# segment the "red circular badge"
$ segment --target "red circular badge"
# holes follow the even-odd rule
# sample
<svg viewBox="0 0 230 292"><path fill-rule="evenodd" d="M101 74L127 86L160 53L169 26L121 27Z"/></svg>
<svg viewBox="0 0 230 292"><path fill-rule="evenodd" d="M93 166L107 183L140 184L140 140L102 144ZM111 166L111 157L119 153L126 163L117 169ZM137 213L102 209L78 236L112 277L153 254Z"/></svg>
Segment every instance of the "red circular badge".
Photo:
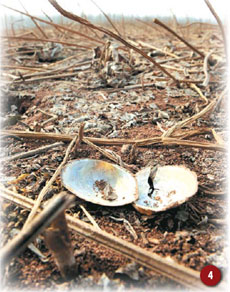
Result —
<svg viewBox="0 0 230 292"><path fill-rule="evenodd" d="M218 284L220 282L221 278L221 272L216 266L212 265L207 265L201 270L200 274L200 278L203 283L208 286L214 286Z"/></svg>

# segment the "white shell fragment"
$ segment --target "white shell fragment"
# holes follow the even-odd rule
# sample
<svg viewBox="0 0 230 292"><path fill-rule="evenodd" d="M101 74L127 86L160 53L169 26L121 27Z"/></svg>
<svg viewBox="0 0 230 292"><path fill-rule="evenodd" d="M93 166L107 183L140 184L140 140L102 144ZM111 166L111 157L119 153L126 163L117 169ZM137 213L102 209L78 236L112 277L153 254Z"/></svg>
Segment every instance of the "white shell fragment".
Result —
<svg viewBox="0 0 230 292"><path fill-rule="evenodd" d="M141 213L148 215L150 215L156 212L164 211L168 209L173 208L185 202L191 197L197 193L198 187L197 175L184 166L163 166L158 168L155 177L153 181L154 191L150 195L150 187L148 181L150 175L151 167L144 168L136 174L138 185L138 190L139 196L138 200L133 203L133 206Z"/></svg>
<svg viewBox="0 0 230 292"><path fill-rule="evenodd" d="M106 206L120 206L134 202L138 197L136 177L128 171L117 165L109 163L104 161L92 159L82 159L80 160L75 160L66 165L63 169L61 176L62 182L65 187L80 198L93 203Z"/></svg>

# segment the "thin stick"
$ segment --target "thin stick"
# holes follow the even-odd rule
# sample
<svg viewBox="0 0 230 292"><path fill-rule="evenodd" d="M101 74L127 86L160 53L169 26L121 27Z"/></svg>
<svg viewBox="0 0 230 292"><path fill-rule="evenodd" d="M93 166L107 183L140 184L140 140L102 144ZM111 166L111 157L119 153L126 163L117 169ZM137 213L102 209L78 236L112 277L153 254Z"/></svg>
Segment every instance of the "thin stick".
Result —
<svg viewBox="0 0 230 292"><path fill-rule="evenodd" d="M105 17L110 24L112 26L119 36L121 36L120 32L118 30L109 17L97 4L97 3L92 0L90 0L100 11Z"/></svg>
<svg viewBox="0 0 230 292"><path fill-rule="evenodd" d="M48 38L44 31L42 29L36 21L31 15L30 18L38 29L43 36L43 37ZM20 3L23 8L27 14L29 14L25 7L23 5L21 1L19 0Z"/></svg>
<svg viewBox="0 0 230 292"><path fill-rule="evenodd" d="M44 73L44 69L40 72L36 73L23 75L24 79L26 79L32 77L37 77L51 74L55 73L59 73L67 70L73 67L75 67L75 68L87 65L89 65L93 62L89 61L85 61L85 62L71 64L65 67L57 68L59 69L48 69L47 71L47 67L45 72ZM20 78L16 78L15 81L20 80Z"/></svg>
<svg viewBox="0 0 230 292"><path fill-rule="evenodd" d="M225 143L223 139L215 130L216 129L212 129L212 132L213 136L217 142L219 144L220 144L224 145Z"/></svg>
<svg viewBox="0 0 230 292"><path fill-rule="evenodd" d="M135 46L132 45L123 39L123 38L109 30L99 26L97 26L86 20L65 10L54 0L49 0L50 3L64 16L75 21L99 31L108 35L124 44L127 47L134 50L152 63L168 76L176 82L178 81L175 77L171 75L168 71L158 64L154 59L149 56L144 52Z"/></svg>
<svg viewBox="0 0 230 292"><path fill-rule="evenodd" d="M0 159L0 162L8 162L14 160L28 157L36 155L49 150L50 149L63 145L63 142L58 142L53 144L44 146L30 151L24 152L7 157Z"/></svg>
<svg viewBox="0 0 230 292"><path fill-rule="evenodd" d="M13 83L28 83L38 81L52 79L58 79L68 77L76 76L79 72L74 72L70 73L65 73L52 75L35 78L32 78L23 80L19 80L15 78L13 81ZM84 70L88 70L90 68L84 68Z"/></svg>
<svg viewBox="0 0 230 292"><path fill-rule="evenodd" d="M37 199L23 227L25 229L34 217L43 199L47 192L54 182L60 173L62 169L68 158L70 151L71 153L72 148L76 141L78 137L77 135L75 138L73 138L68 147L66 151L65 157L59 166L56 170L54 174L42 190L39 194Z"/></svg>
<svg viewBox="0 0 230 292"><path fill-rule="evenodd" d="M124 256L154 271L158 274L165 276L171 279L188 287L197 288L204 290L207 289L200 280L200 273L177 263L170 259L170 260L148 251L133 244L124 240L114 236L100 229L100 230L70 215L66 215L67 222L69 227L76 232L81 235L93 241L103 245ZM27 201L27 206L23 206L26 204L22 201L20 202L20 206L27 209L30 204L32 209L36 202L28 198L24 198ZM11 201L11 196L4 194L4 198ZM4 188L2 194L5 193Z"/></svg>
<svg viewBox="0 0 230 292"><path fill-rule="evenodd" d="M13 8L9 7L5 5L2 4L0 5L6 8L19 13L26 16L31 17L31 16L35 19L39 21L59 28L70 32L74 34L76 34L87 39L91 40L91 41L103 44L106 42L101 41L101 40L90 37L79 32L74 30L70 29L69 28L62 25L61 25L48 21L45 20L28 14Z"/></svg>
<svg viewBox="0 0 230 292"><path fill-rule="evenodd" d="M210 51L205 57L204 59L203 68L204 73L205 77L204 81L203 81L202 85L205 87L207 86L210 80L210 76L208 72L208 62L210 55L211 57L212 51Z"/></svg>
<svg viewBox="0 0 230 292"><path fill-rule="evenodd" d="M185 40L185 39L180 36L174 31L165 24L160 21L161 20L155 19L154 18L154 23L155 23L161 26L165 29L171 33L179 39L184 43L190 48L198 54L203 58L205 58L205 55L192 45Z"/></svg>
<svg viewBox="0 0 230 292"><path fill-rule="evenodd" d="M90 214L85 208L84 206L80 204L81 205L79 205L81 209L82 209L84 213L91 223L95 228L100 229L100 227L99 226Z"/></svg>
<svg viewBox="0 0 230 292"><path fill-rule="evenodd" d="M210 103L202 110L198 113L194 115L193 116L179 122L173 126L163 134L163 137L168 137L172 135L172 134L175 130L180 128L184 126L189 123L193 122L205 114L213 109L218 102L218 101L222 96L222 94L217 98Z"/></svg>
<svg viewBox="0 0 230 292"><path fill-rule="evenodd" d="M201 88L198 88L195 84L191 83L190 85L190 89L191 88L197 92L204 101L206 106L207 103L208 105L208 100L203 94L200 89Z"/></svg>
<svg viewBox="0 0 230 292"><path fill-rule="evenodd" d="M75 200L75 196L67 194L66 192L61 193L49 202L48 206L30 223L30 225L25 228L9 242L0 250L1 259L4 265L8 264L12 258L16 256L22 252L34 238L46 228L57 216L61 213Z"/></svg>
<svg viewBox="0 0 230 292"><path fill-rule="evenodd" d="M53 23L53 21L51 17L45 12L42 10L43 14L49 19L49 21ZM60 28L56 27L54 28L56 29L60 32L62 32Z"/></svg>
<svg viewBox="0 0 230 292"><path fill-rule="evenodd" d="M168 141L168 145L182 145L188 147L196 147L206 149L218 150L223 152L227 151L225 145L223 145L212 143L197 143L194 141L187 140L187 141L179 139L174 140L166 139L166 136L156 137L135 140L131 139L111 139L101 138L87 137L88 142L93 142L89 145L95 144L100 145L106 145L121 146L125 144L137 144L137 146L161 145L166 146ZM49 139L68 142L72 140L74 136L72 135L68 135L52 133L31 132L27 131L7 130L2 130L0 134L6 136L13 135L24 138L41 139ZM178 123L168 130L169 132L173 133L176 129L180 129L184 124L191 122L200 116L196 117L192 118L192 117ZM107 157L112 160L117 162L117 158L115 158L110 154L106 153ZM97 145L94 145L95 150ZM101 148L96 148L99 149L103 151ZM84 137L83 142L88 143L84 141ZM205 113L203 112L201 115Z"/></svg>
<svg viewBox="0 0 230 292"><path fill-rule="evenodd" d="M224 44L224 48L227 61L228 59L228 54L227 45L227 41L224 28L222 22L219 17L217 13L215 11L213 7L209 1L210 0L204 0L206 4L215 18L218 24L221 31L222 36Z"/></svg>
<svg viewBox="0 0 230 292"><path fill-rule="evenodd" d="M42 127L46 124L57 119L59 117L57 115L48 113L40 109L37 110L44 114L50 116L50 118L42 122L41 125Z"/></svg>

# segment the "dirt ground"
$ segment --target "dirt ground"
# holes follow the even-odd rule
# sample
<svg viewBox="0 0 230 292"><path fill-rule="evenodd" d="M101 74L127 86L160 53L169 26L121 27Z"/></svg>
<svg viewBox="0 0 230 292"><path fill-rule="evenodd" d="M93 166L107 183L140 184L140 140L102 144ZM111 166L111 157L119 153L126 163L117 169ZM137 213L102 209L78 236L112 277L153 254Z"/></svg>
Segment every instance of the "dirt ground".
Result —
<svg viewBox="0 0 230 292"><path fill-rule="evenodd" d="M176 78L189 81L177 84L144 57L99 32L95 32L77 24L65 25L102 41L106 44L96 43L66 31L48 27L42 28L51 39L59 39L89 48L80 48L64 44L60 48L55 44L20 40L5 42L2 59L2 105L1 122L3 131L11 130L76 135L81 123L85 121L84 136L97 138L137 140L159 137L177 123L197 114L223 93L225 86L225 57L219 29L216 25L197 23L182 26L172 21L171 27L187 41L191 43L206 56L210 52L214 62L207 67L210 79L207 85L202 85L205 78L204 59L195 53L182 42L159 26L138 21L117 24L120 32L127 41L137 46L161 65ZM192 141L200 145L193 147L189 145L154 143L150 145L137 145L135 149L130 145L99 145L100 149L112 151L134 173L147 166L164 165L184 165L197 174L199 186L198 192L189 200L178 207L148 216L137 212L131 204L120 207L105 207L78 199L76 205L65 212L91 224L79 204L84 206L102 230L164 257L169 257L181 264L197 271L210 264L216 265L222 271L222 280L226 278L227 258L226 210L226 152L220 147L207 148L205 143L223 146L227 140L226 119L227 119L225 94L218 104L205 114L184 126L171 137ZM71 237L78 269L78 277L68 282L63 280L51 254L40 235L32 244L39 250L28 249L11 261L4 276L5 289L10 291L17 290L38 289L44 291L89 288L102 290L113 289L188 289L181 285L141 266L123 256L71 231ZM62 161L69 142L32 156L5 161L6 157L55 143L50 139L31 139L9 134L1 137L2 184L7 188L35 200ZM21 229L30 211L1 198L1 222L2 246ZM68 160L87 158L99 159L114 163L90 145L81 143L75 151L70 153ZM59 175L43 200L49 199L65 189ZM113 218L125 219L131 224L137 236L135 238L123 222ZM195 89L190 86L192 80L198 80ZM14 32L20 36L27 31ZM62 76L65 72L72 76Z"/></svg>

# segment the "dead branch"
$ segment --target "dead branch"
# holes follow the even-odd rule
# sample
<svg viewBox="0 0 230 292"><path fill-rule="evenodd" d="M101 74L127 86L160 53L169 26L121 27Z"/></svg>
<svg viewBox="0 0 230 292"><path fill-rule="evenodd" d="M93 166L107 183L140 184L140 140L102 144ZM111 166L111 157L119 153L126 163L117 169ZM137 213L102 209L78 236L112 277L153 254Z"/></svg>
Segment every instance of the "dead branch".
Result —
<svg viewBox="0 0 230 292"><path fill-rule="evenodd" d="M44 146L30 151L24 152L7 157L0 159L0 162L8 162L14 160L28 157L36 155L49 150L53 148L58 147L64 144L62 143L64 142L58 142L53 144Z"/></svg>
<svg viewBox="0 0 230 292"><path fill-rule="evenodd" d="M98 145L117 146L121 146L125 144L137 144L137 146L147 146L151 145L166 146L168 141L168 145L182 145L188 147L196 147L206 149L210 149L225 152L227 151L225 145L221 145L213 143L197 143L193 141L188 140L185 142L179 138L175 140L166 139L167 136L157 136L155 137L135 140L131 139L111 139L101 138L87 137L88 143L90 142ZM74 137L74 135L68 135L52 133L32 132L27 131L7 130L2 130L0 135L7 136L12 135L17 136L22 138L41 139L48 139L60 141L67 142L71 141ZM197 119L199 116L191 117L185 120L178 123L168 130L173 133L176 129L180 129L184 125ZM115 158L111 155L109 155L113 161L118 158ZM204 109L201 115L205 114L205 109ZM211 104L210 109L212 108L213 104ZM83 143L85 138L84 137Z"/></svg>
<svg viewBox="0 0 230 292"><path fill-rule="evenodd" d="M220 19L218 15L209 1L210 0L204 0L206 4L215 18L218 24L221 31L222 36L224 44L224 48L227 61L228 59L228 54L227 45L227 41L225 33L224 27L221 20Z"/></svg>
<svg viewBox="0 0 230 292"><path fill-rule="evenodd" d="M46 34L39 25L36 21L31 15L30 18L33 22L37 28L43 36L43 37L48 38ZM21 1L19 0L20 3L23 8L28 15L29 15L28 11L26 9L23 5Z"/></svg>
<svg viewBox="0 0 230 292"><path fill-rule="evenodd" d="M43 19L36 17L26 13L5 5L2 4L0 5L6 8L19 13L26 16L31 17L31 16L35 19L39 21L50 25L70 32L74 34L76 34L87 39L92 41L95 42L99 43L104 44L104 42L98 39L93 38L87 35L81 33L75 30L69 29L69 28L62 25L57 24L53 22L47 21Z"/></svg>
<svg viewBox="0 0 230 292"><path fill-rule="evenodd" d="M208 100L203 94L200 89L201 88L198 88L195 84L191 83L190 85L190 89L191 88L197 92L204 101L205 103L204 102L205 105L208 104Z"/></svg>
<svg viewBox="0 0 230 292"><path fill-rule="evenodd" d="M16 236L9 242L0 250L1 259L4 265L8 264L12 258L16 256L21 253L36 236L40 233L62 212L77 198L72 195L70 195L65 192L61 193L53 199L51 201L45 209L25 228Z"/></svg>
<svg viewBox="0 0 230 292"><path fill-rule="evenodd" d="M119 31L109 17L97 4L95 1L91 0L90 0L100 11L105 17L110 24L112 26L119 36L121 36L120 32Z"/></svg>
<svg viewBox="0 0 230 292"><path fill-rule="evenodd" d="M161 26L165 29L171 33L179 39L184 43L191 49L198 54L203 58L205 57L205 55L192 45L185 40L185 39L180 36L174 31L165 24L160 21L161 20L156 19L155 18L153 22Z"/></svg>
<svg viewBox="0 0 230 292"><path fill-rule="evenodd" d="M163 134L163 137L167 137L171 136L174 131L179 129L189 123L191 123L193 122L205 114L211 111L216 105L221 98L222 100L222 96L226 93L225 92L224 90L221 95L215 99L210 103L202 110L196 114L191 117L188 118L184 120L179 122L173 126L167 131Z"/></svg>

